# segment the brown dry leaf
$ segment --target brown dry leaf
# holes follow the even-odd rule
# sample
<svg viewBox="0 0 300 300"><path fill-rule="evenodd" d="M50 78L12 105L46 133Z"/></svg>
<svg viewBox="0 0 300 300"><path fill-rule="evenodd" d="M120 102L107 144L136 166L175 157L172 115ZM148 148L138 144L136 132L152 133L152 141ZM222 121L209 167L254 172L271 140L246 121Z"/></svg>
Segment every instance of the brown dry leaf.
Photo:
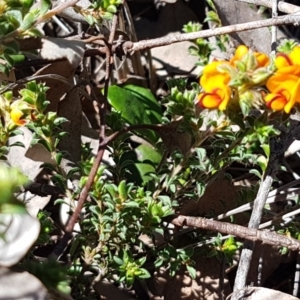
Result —
<svg viewBox="0 0 300 300"><path fill-rule="evenodd" d="M38 144L33 145L28 148L24 156L34 161L46 163L55 164L55 161L52 159L51 154L43 145L38 143Z"/></svg>

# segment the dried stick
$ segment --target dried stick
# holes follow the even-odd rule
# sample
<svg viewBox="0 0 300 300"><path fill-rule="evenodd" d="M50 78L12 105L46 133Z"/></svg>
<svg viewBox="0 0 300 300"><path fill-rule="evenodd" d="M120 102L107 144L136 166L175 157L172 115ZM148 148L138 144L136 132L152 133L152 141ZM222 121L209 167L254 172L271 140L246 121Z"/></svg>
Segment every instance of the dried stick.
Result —
<svg viewBox="0 0 300 300"><path fill-rule="evenodd" d="M260 186L257 196L254 203L254 207L251 216L248 227L248 230L258 228L262 215L263 210L268 194L273 182L273 176L277 167L277 160L275 160L270 163L270 167L265 177L265 178ZM234 286L234 291L237 291L245 287L248 273L249 271L254 247L254 243L249 241L249 238L248 241L245 241L243 250L242 251L238 268ZM235 297L235 293L232 294L232 300L238 300Z"/></svg>
<svg viewBox="0 0 300 300"><path fill-rule="evenodd" d="M289 24L294 24L294 26L298 26L300 23L300 15L296 14L292 15L288 15L264 20L245 23L227 26L222 27L213 29L204 30L197 32L180 34L176 34L160 38L153 39L149 40L144 40L134 43L130 41L124 43L123 48L124 52L128 52L132 54L137 51L159 47L167 45L184 41L195 40L199 38L206 38L219 35L227 34L265 27L272 26L284 25Z"/></svg>
<svg viewBox="0 0 300 300"><path fill-rule="evenodd" d="M282 235L278 234L279 233L263 230L258 230L254 228L249 228L239 225L225 222L221 222L200 217L195 217L179 215L171 220L171 223L177 226L183 227L184 226L192 227L220 232L220 233L233 235L238 237L244 239L254 242L260 241L266 244L275 246L280 247L286 247L291 250L298 251L300 250L300 242L299 240Z"/></svg>

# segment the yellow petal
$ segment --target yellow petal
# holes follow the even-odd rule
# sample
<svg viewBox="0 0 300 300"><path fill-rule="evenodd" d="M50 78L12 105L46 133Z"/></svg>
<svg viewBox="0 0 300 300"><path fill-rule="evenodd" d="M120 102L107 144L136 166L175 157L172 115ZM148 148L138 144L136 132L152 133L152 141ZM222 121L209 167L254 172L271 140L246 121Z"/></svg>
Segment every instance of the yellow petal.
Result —
<svg viewBox="0 0 300 300"><path fill-rule="evenodd" d="M265 97L265 101L267 102L267 106L273 109L274 110L280 110L284 109L285 113L290 113L291 108L292 109L296 102L300 102L300 78L299 77L297 81L292 80L288 80L283 82L275 89L269 94Z"/></svg>
<svg viewBox="0 0 300 300"><path fill-rule="evenodd" d="M237 60L241 60L243 57L244 56L248 53L249 49L245 45L241 45L236 49L235 54L232 58L231 61L233 62Z"/></svg>
<svg viewBox="0 0 300 300"><path fill-rule="evenodd" d="M290 54L289 55L289 56L291 60L294 65L300 65L300 46L295 46L292 50Z"/></svg>
<svg viewBox="0 0 300 300"><path fill-rule="evenodd" d="M231 97L231 90L228 86L224 86L222 89L223 98L222 101L219 106L219 109L222 111L226 109Z"/></svg>
<svg viewBox="0 0 300 300"><path fill-rule="evenodd" d="M200 85L203 87L206 92L209 92L218 87L222 87L227 84L230 80L230 78L228 74L223 73L219 73L212 76L205 74L201 77L200 81Z"/></svg>
<svg viewBox="0 0 300 300"><path fill-rule="evenodd" d="M279 69L290 66L292 65L292 61L290 60L289 56L284 53L279 53L276 55L275 64L276 68Z"/></svg>
<svg viewBox="0 0 300 300"><path fill-rule="evenodd" d="M25 119L21 119L23 115L24 115L22 111L16 107L15 107L11 110L10 115L11 119L15 125L22 126L26 124L26 120Z"/></svg>

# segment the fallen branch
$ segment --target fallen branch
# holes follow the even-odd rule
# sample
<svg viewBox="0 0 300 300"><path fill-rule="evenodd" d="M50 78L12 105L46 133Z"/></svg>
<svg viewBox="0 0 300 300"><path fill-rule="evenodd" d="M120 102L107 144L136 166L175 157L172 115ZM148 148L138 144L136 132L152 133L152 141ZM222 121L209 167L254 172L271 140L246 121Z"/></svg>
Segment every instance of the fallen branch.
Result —
<svg viewBox="0 0 300 300"><path fill-rule="evenodd" d="M300 241L293 238L278 234L278 233L265 230L258 230L254 228L249 228L239 225L225 222L221 222L200 217L194 217L180 215L172 219L171 223L177 226L183 227L184 226L192 227L210 230L222 233L231 235L254 242L260 241L266 244L279 247L286 247L291 250L296 251L300 251Z"/></svg>
<svg viewBox="0 0 300 300"><path fill-rule="evenodd" d="M300 26L300 14L293 14L264 20L245 23L232 25L213 29L204 30L197 32L190 33L176 34L170 35L165 37L148 40L143 40L134 43L130 41L125 42L122 47L125 53L130 52L128 53L132 54L137 51L159 47L175 43L186 41L195 40L201 38L207 38L209 37L227 34L265 27L283 25L292 24L295 26Z"/></svg>

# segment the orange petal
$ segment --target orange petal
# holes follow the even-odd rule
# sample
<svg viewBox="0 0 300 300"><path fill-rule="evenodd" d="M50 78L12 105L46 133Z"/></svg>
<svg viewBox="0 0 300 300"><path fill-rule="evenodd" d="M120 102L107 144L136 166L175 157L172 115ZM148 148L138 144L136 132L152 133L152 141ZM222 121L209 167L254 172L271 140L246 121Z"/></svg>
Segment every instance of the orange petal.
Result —
<svg viewBox="0 0 300 300"><path fill-rule="evenodd" d="M260 67L263 67L269 64L270 60L270 59L266 54L258 52L255 52L254 54L258 63L259 68Z"/></svg>
<svg viewBox="0 0 300 300"><path fill-rule="evenodd" d="M282 89L282 88L286 89L291 90L293 87L297 82L299 78L299 77L296 76L292 74L280 73L276 73L268 79L266 85L269 91L273 93L277 93L277 91Z"/></svg>
<svg viewBox="0 0 300 300"><path fill-rule="evenodd" d="M275 74L277 73L286 74L291 74L299 77L300 75L300 65L290 65L292 66L283 67L277 70Z"/></svg>
<svg viewBox="0 0 300 300"><path fill-rule="evenodd" d="M267 106L275 110L280 110L284 109L285 113L290 113L291 109L292 109L296 102L300 102L300 77L296 82L294 81L286 81L281 83L273 92L273 93L268 94L265 98L266 103L267 101Z"/></svg>
<svg viewBox="0 0 300 300"><path fill-rule="evenodd" d="M286 104L287 104L287 99L283 96L280 94L271 94L273 93L269 94L265 97L266 104L267 106L268 107L276 111L279 111L284 109Z"/></svg>
<svg viewBox="0 0 300 300"><path fill-rule="evenodd" d="M229 87L225 86L222 88L217 88L210 92L204 93L199 94L198 98L199 100L198 104L202 107L204 108L213 109L218 108L221 110L225 110L230 99L231 93L231 91Z"/></svg>
<svg viewBox="0 0 300 300"><path fill-rule="evenodd" d="M285 111L286 113L290 113L290 111L295 104L296 102L300 102L300 77L297 82L293 87L291 91L291 98L290 100L285 107Z"/></svg>
<svg viewBox="0 0 300 300"><path fill-rule="evenodd" d="M222 99L216 94L210 93L201 93L198 98L199 98L199 100L198 104L203 108L214 109L218 108L220 103L221 103Z"/></svg>

